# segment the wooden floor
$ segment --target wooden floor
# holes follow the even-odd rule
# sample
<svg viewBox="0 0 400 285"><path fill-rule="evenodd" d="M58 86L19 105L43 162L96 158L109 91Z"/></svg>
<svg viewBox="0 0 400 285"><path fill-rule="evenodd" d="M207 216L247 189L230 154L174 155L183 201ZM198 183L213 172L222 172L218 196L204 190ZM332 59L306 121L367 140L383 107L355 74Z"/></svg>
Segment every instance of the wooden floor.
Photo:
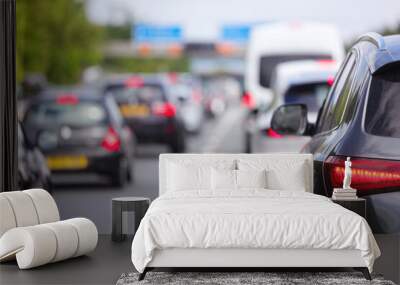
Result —
<svg viewBox="0 0 400 285"><path fill-rule="evenodd" d="M127 239L126 241L119 243L112 242L110 235L100 235L98 245L95 251L87 256L83 256L27 270L19 270L16 262L9 262L0 264L0 285L31 284L115 284L122 273L135 271L131 262L130 255L131 239Z"/></svg>

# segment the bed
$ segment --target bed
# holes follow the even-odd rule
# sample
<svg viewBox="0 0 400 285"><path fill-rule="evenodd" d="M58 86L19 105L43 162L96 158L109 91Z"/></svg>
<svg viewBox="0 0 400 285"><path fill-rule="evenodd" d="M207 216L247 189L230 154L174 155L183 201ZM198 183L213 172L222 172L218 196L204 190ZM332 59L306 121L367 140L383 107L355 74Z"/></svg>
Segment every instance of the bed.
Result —
<svg viewBox="0 0 400 285"><path fill-rule="evenodd" d="M285 267L350 267L361 270L366 278L370 279L374 261L380 254L379 248L365 219L322 196L313 194L313 157L308 154L161 154L159 161L159 188L160 196L153 202L137 230L132 245L132 261L136 269L141 273L138 279L143 279L147 271L154 268L213 267L256 268Z"/></svg>

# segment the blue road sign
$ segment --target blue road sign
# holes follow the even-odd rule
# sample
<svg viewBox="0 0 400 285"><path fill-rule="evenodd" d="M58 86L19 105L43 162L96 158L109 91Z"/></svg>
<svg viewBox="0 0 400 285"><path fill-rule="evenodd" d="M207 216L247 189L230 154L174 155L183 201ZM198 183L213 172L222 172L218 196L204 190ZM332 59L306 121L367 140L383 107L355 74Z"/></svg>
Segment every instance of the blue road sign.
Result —
<svg viewBox="0 0 400 285"><path fill-rule="evenodd" d="M138 24L134 26L134 41L140 43L145 43L143 42L152 43L168 43L181 42L183 37L182 32L182 28L177 25L168 25L166 26L156 25Z"/></svg>
<svg viewBox="0 0 400 285"><path fill-rule="evenodd" d="M251 25L226 25L222 27L221 32L220 39L223 41L227 42L240 43L244 43L248 40L251 28Z"/></svg>

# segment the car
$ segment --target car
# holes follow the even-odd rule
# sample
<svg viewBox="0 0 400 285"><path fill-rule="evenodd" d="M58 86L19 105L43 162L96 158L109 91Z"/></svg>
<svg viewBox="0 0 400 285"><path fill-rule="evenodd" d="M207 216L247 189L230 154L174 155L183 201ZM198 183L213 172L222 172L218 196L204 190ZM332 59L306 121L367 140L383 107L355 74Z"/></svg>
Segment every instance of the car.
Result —
<svg viewBox="0 0 400 285"><path fill-rule="evenodd" d="M251 30L246 56L245 81L245 92L243 95L243 103L251 109L260 109L264 111L271 110L276 107L274 95L271 89L271 77L277 65L284 62L309 59L318 60L331 60L341 63L345 55L343 42L336 28L329 24L314 22L303 22L289 21L287 22L276 22L257 25Z"/></svg>
<svg viewBox="0 0 400 285"><path fill-rule="evenodd" d="M315 123L318 111L328 93L333 81L339 65L335 61L327 60L302 60L300 61L291 61L279 64L273 73L271 80L271 88L274 94L276 102L280 105L286 103L302 103L307 105L308 111L308 118L311 123ZM248 152L268 152L270 147L275 150L290 151L298 151L308 138L298 138L283 136L278 134L269 128L267 129L262 128L262 122L253 129L248 138L249 140ZM259 120L270 122L272 116L272 112L261 112L258 116Z"/></svg>
<svg viewBox="0 0 400 285"><path fill-rule="evenodd" d="M162 77L134 75L124 78L105 83L103 90L105 94L111 94L115 99L120 109L122 115L127 125L132 129L139 144L152 143L160 143L168 145L172 152L185 152L185 134L184 125L180 111L177 107L177 103L168 92L168 87Z"/></svg>
<svg viewBox="0 0 400 285"><path fill-rule="evenodd" d="M203 110L200 97L196 95L194 91L187 84L181 83L177 83L171 86L169 91L171 95L176 97L175 99L177 107L180 109L185 130L189 133L199 133L201 129L203 122Z"/></svg>
<svg viewBox="0 0 400 285"><path fill-rule="evenodd" d="M204 111L202 103L203 97L202 90L198 81L193 77L187 74L179 74L175 80L168 80L168 92L173 98L176 103L177 107L180 111L182 118L185 130L189 133L195 134L200 132L203 124L204 118Z"/></svg>
<svg viewBox="0 0 400 285"><path fill-rule="evenodd" d="M242 97L242 103L248 110L248 114L243 126L245 139L245 152L251 152L251 133L265 130L269 128L270 119L274 110L280 105L271 87L272 80L272 76L277 66L282 63L301 60L331 60L340 64L344 57L344 44L335 26L328 24L316 22L302 22L284 21L258 25L253 28L251 32L246 57L245 82L245 91Z"/></svg>
<svg viewBox="0 0 400 285"><path fill-rule="evenodd" d="M36 143L46 157L47 164L53 175L63 174L94 173L109 177L113 185L120 187L124 185L127 181L132 180L133 160L133 155L135 144L133 137L128 128L123 125L123 121L115 101L111 96L101 96L98 91L80 90L51 90L37 96L30 101L22 124L29 140Z"/></svg>
<svg viewBox="0 0 400 285"><path fill-rule="evenodd" d="M20 190L34 188L41 188L51 192L52 188L51 174L46 162L44 155L36 145L28 140L20 123L18 123L18 187Z"/></svg>
<svg viewBox="0 0 400 285"><path fill-rule="evenodd" d="M342 187L344 175L344 162L348 156L352 160L352 177L351 186L358 190L358 196L367 198L367 219L375 233L400 233L400 111L400 35L384 36L374 33L370 33L361 37L351 49L340 69L333 85L319 112L315 125L307 121L307 106L303 104L283 105L276 110L272 118L271 126L277 133L284 134L311 135L311 140L304 147L303 152L308 152L314 154L314 189L315 193L330 197L334 187Z"/></svg>
<svg viewBox="0 0 400 285"><path fill-rule="evenodd" d="M204 77L203 80L205 88L204 89L204 95L203 104L206 115L210 118L216 118L221 116L226 110L228 105L226 95L224 91L223 84L219 78L211 77Z"/></svg>

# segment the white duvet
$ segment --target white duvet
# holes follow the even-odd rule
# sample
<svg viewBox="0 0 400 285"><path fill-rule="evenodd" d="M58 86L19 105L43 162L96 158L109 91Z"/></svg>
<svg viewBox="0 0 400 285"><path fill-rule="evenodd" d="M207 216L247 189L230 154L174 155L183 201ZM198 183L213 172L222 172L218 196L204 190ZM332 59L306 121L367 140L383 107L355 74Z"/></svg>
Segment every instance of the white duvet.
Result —
<svg viewBox="0 0 400 285"><path fill-rule="evenodd" d="M155 249L176 248L248 248L335 249L359 249L367 266L371 272L374 261L380 255L380 251L365 219L354 213L332 202L328 198L305 192L251 189L231 192L210 193L191 191L172 192L163 195L154 201L140 224L133 241L132 248L132 261L136 269L141 273L152 258Z"/></svg>

